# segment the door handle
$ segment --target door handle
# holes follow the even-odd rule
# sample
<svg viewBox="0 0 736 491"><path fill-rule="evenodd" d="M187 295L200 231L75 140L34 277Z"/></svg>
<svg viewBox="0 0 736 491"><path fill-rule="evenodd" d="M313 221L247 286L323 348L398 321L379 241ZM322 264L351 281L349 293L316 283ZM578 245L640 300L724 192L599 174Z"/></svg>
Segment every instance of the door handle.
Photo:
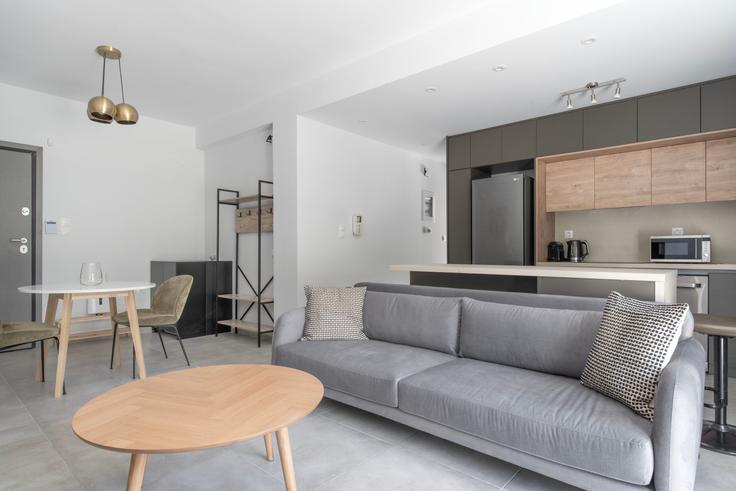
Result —
<svg viewBox="0 0 736 491"><path fill-rule="evenodd" d="M12 238L8 240L12 243L28 244L28 240L26 237L22 237L20 238Z"/></svg>
<svg viewBox="0 0 736 491"><path fill-rule="evenodd" d="M698 283L686 283L688 284L683 284L677 285L677 288L682 288L693 289L702 288L702 284Z"/></svg>

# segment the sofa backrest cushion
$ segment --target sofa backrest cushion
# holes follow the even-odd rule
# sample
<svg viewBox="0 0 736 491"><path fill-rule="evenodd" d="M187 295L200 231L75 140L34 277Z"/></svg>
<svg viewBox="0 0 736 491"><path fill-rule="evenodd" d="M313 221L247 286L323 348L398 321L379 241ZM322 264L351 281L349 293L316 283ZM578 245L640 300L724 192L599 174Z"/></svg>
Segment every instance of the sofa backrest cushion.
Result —
<svg viewBox="0 0 736 491"><path fill-rule="evenodd" d="M438 298L423 296L377 292L366 292L364 304L364 329L368 338L383 341L429 349L455 355L458 353L461 298Z"/></svg>
<svg viewBox="0 0 736 491"><path fill-rule="evenodd" d="M464 298L462 302L462 322L460 332L460 355L467 358L572 377L579 377L583 370L602 318L602 312L594 311L551 309L485 302Z"/></svg>

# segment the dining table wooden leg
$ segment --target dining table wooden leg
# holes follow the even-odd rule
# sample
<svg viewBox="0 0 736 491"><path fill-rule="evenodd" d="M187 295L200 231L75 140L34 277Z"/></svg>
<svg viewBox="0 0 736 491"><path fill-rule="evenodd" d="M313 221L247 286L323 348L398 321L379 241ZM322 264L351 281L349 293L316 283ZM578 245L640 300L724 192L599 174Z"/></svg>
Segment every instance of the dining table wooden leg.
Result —
<svg viewBox="0 0 736 491"><path fill-rule="evenodd" d="M120 345L120 336L118 330L115 330L114 327L115 323L114 318L117 314L117 306L116 297L113 296L108 298L110 315L111 325L113 329L115 339L113 340L114 346L113 354L114 364L116 368L121 368Z"/></svg>
<svg viewBox="0 0 736 491"><path fill-rule="evenodd" d="M139 323L136 307L134 290L127 293L126 304L129 321L130 335L132 340L135 353L135 360L138 366L139 374L140 379L146 378L146 371Z"/></svg>
<svg viewBox="0 0 736 491"><path fill-rule="evenodd" d="M274 459L273 446L271 433L266 433L268 434L263 435L264 441L265 442L266 456L267 460L272 462Z"/></svg>
<svg viewBox="0 0 736 491"><path fill-rule="evenodd" d="M60 326L59 343L55 390L54 394L56 399L60 399L62 395L64 386L65 371L67 358L72 312L72 307L73 303L71 294L64 294L63 299L63 311Z"/></svg>
<svg viewBox="0 0 736 491"><path fill-rule="evenodd" d="M147 454L135 453L131 455L131 460L130 464L126 491L139 491L141 490L144 477L145 468L148 456Z"/></svg>
<svg viewBox="0 0 736 491"><path fill-rule="evenodd" d="M59 295L55 294L49 294L48 297L47 306L44 321L45 325L54 326L56 321L56 315L59 298ZM49 350L52 340L48 339L40 342L44 344L44 349L40 349L37 355L37 362L35 379L37 383L42 381L43 368L46 361L41 358L45 357Z"/></svg>
<svg viewBox="0 0 736 491"><path fill-rule="evenodd" d="M285 485L287 491L296 491L297 489L290 442L287 427L284 427L276 431L276 435L279 451Z"/></svg>

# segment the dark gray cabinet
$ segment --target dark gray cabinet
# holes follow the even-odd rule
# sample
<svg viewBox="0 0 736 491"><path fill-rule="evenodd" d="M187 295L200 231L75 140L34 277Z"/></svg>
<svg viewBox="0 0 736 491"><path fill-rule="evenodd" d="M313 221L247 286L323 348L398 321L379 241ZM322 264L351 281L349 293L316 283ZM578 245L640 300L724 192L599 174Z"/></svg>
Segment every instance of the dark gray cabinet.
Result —
<svg viewBox="0 0 736 491"><path fill-rule="evenodd" d="M456 170L448 172L448 214L447 218L448 230L448 263L455 264L470 264L472 259L471 252L471 172L468 168L463 170Z"/></svg>
<svg viewBox="0 0 736 491"><path fill-rule="evenodd" d="M709 314L729 316L736 316L736 273L709 273ZM729 376L736 376L736 340L730 338L729 343Z"/></svg>
<svg viewBox="0 0 736 491"><path fill-rule="evenodd" d="M470 134L470 162L472 167L491 165L502 162L502 133L501 128L492 128Z"/></svg>
<svg viewBox="0 0 736 491"><path fill-rule="evenodd" d="M702 131L713 131L723 129L736 128L736 76L726 79L703 84L701 88L701 115Z"/></svg>
<svg viewBox="0 0 736 491"><path fill-rule="evenodd" d="M583 115L582 110L576 110L537 119L537 156L543 156L559 154L583 150Z"/></svg>
<svg viewBox="0 0 736 491"><path fill-rule="evenodd" d="M502 133L502 162L511 162L515 161L535 158L537 154L536 145L537 120L530 120L501 127Z"/></svg>
<svg viewBox="0 0 736 491"><path fill-rule="evenodd" d="M232 304L230 300L218 298L217 295L232 292L232 261L151 261L151 281L157 285L171 277L185 274L193 276L194 281L182 315L178 323L178 328L182 338L186 338L214 334L217 320L232 319ZM223 332L229 331L228 327L220 326L218 331Z"/></svg>
<svg viewBox="0 0 736 491"><path fill-rule="evenodd" d="M637 109L636 100L627 100L619 102L590 107L583 110L583 149L592 149L637 142Z"/></svg>
<svg viewBox="0 0 736 491"><path fill-rule="evenodd" d="M464 133L463 135L451 136L447 138L447 164L448 170L464 169L470 167L470 135Z"/></svg>
<svg viewBox="0 0 736 491"><path fill-rule="evenodd" d="M696 133L700 132L700 86L694 86L655 94L638 98L638 141L645 141Z"/></svg>

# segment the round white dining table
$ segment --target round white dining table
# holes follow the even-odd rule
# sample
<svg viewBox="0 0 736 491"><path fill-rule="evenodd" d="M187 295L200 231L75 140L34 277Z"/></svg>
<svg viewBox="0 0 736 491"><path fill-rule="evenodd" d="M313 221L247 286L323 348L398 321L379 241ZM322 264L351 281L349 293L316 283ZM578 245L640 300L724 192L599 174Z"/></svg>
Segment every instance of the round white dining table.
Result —
<svg viewBox="0 0 736 491"><path fill-rule="evenodd" d="M51 283L25 286L17 288L21 292L31 294L48 294L48 301L45 316L45 323L53 326L56 321L56 314L59 301L63 301L63 308L60 320L59 347L54 395L56 399L62 398L72 315L72 305L75 300L83 300L97 298L108 298L111 320L117 313L117 297L124 297L128 313L130 333L134 348L136 361L139 367L140 378L146 378L146 372L135 300L135 292L152 289L156 284L150 282L128 281L113 281L102 283L98 285L86 286L79 283ZM40 350L37 361L36 380L41 381L41 368L45 360L41 359L42 353L47 353L48 349Z"/></svg>

